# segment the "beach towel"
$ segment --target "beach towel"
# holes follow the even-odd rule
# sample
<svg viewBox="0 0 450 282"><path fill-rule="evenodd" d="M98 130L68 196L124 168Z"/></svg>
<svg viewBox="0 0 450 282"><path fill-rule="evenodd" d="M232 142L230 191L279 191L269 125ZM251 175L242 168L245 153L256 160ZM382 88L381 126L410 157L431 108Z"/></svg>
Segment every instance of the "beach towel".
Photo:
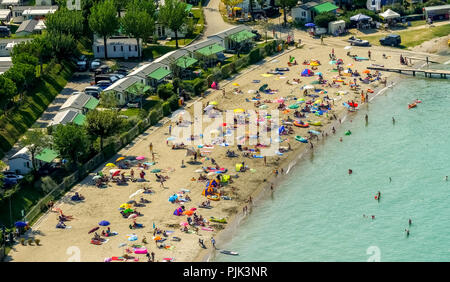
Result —
<svg viewBox="0 0 450 282"><path fill-rule="evenodd" d="M268 77L272 77L274 75L270 74L261 74L261 76L268 78Z"/></svg>
<svg viewBox="0 0 450 282"><path fill-rule="evenodd" d="M252 83L260 83L260 80L253 80Z"/></svg>

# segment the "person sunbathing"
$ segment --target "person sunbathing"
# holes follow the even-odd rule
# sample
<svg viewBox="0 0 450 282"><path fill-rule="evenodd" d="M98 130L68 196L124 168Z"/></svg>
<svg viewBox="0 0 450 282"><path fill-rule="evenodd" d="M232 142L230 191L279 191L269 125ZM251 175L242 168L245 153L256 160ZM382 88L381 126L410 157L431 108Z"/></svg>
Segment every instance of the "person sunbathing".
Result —
<svg viewBox="0 0 450 282"><path fill-rule="evenodd" d="M141 197L140 199L140 203L150 203L150 201Z"/></svg>
<svg viewBox="0 0 450 282"><path fill-rule="evenodd" d="M68 227L63 223L65 222L59 221L57 225L56 224L56 228L66 229L64 228Z"/></svg>

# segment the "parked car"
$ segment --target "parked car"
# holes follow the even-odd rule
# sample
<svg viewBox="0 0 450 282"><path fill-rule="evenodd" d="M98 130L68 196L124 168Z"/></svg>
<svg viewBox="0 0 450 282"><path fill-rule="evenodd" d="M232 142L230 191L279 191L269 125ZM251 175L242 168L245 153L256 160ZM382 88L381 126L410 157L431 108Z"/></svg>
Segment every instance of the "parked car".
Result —
<svg viewBox="0 0 450 282"><path fill-rule="evenodd" d="M111 85L113 84L108 80L101 80L97 82L96 85L97 86L101 88L103 90L110 86Z"/></svg>
<svg viewBox="0 0 450 282"><path fill-rule="evenodd" d="M126 76L128 74L129 70L125 68L121 67L123 68L119 68L116 72L116 73Z"/></svg>
<svg viewBox="0 0 450 282"><path fill-rule="evenodd" d="M21 176L23 175L18 175L12 172L3 172L4 178L3 177L3 182L5 187L9 187L16 184L25 177Z"/></svg>
<svg viewBox="0 0 450 282"><path fill-rule="evenodd" d="M106 65L101 65L101 66L94 70L95 75L102 74L104 74L110 72L110 67Z"/></svg>
<svg viewBox="0 0 450 282"><path fill-rule="evenodd" d="M6 26L0 26L0 37L10 37L11 33L9 28Z"/></svg>
<svg viewBox="0 0 450 282"><path fill-rule="evenodd" d="M85 88L84 91L87 95L90 95L98 99L100 97L100 93L104 90L103 89L97 86L89 86Z"/></svg>
<svg viewBox="0 0 450 282"><path fill-rule="evenodd" d="M391 46L393 47L397 46L401 43L401 39L400 35L394 34L390 34L385 37L381 38L379 41L381 45Z"/></svg>
<svg viewBox="0 0 450 282"><path fill-rule="evenodd" d="M101 66L101 60L99 59L95 59L91 62L90 66L90 70L92 71L96 69Z"/></svg>
<svg viewBox="0 0 450 282"><path fill-rule="evenodd" d="M77 67L78 71L85 71L87 70L88 62L88 61L85 55L83 55L79 57L77 61Z"/></svg>
<svg viewBox="0 0 450 282"><path fill-rule="evenodd" d="M275 7L274 7L268 6L270 7L264 7L263 9L265 13L266 17L274 17L280 15L279 8Z"/></svg>
<svg viewBox="0 0 450 282"><path fill-rule="evenodd" d="M352 36L347 40L353 47L353 45L358 46L370 46L370 45L369 41L360 39L353 36Z"/></svg>
<svg viewBox="0 0 450 282"><path fill-rule="evenodd" d="M105 80L110 81L111 83L111 84L121 78L118 75L114 74L99 74L101 75L96 75L94 80L96 84L98 81Z"/></svg>

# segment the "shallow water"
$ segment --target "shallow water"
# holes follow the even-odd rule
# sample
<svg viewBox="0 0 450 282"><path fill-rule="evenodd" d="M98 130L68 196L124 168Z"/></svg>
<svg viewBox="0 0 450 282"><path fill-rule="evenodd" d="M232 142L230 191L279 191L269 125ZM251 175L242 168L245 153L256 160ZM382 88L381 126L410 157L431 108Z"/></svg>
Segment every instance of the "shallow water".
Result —
<svg viewBox="0 0 450 282"><path fill-rule="evenodd" d="M366 110L364 106L351 122L347 122L315 152L313 158L308 158L293 168L271 197L253 209L251 216L245 219L230 241L217 246L220 248L240 252L239 256L216 255L215 261L366 261L370 260L391 261L450 261L450 179L447 183L443 178L450 173L450 80L404 78L393 88L376 97ZM418 107L408 110L407 105L417 98L423 101ZM379 190L381 194L381 201L377 201L373 198ZM364 117L367 112L370 121L367 126ZM349 137L343 134L349 129L353 132ZM410 236L406 237L405 228L410 228ZM408 218L412 218L412 226L408 227ZM353 175L348 175L348 168L353 169ZM391 122L393 116L396 120L395 125ZM338 141L342 135L343 142Z"/></svg>

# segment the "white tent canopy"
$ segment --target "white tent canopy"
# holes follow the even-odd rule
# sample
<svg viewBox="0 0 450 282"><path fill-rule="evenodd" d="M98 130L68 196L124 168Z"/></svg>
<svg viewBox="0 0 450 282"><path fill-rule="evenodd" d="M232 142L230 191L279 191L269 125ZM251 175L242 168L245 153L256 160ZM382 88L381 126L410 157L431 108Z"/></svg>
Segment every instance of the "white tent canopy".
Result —
<svg viewBox="0 0 450 282"><path fill-rule="evenodd" d="M399 14L395 12L390 9L389 9L384 12L385 13L381 13L378 15L382 17L382 18L387 20L388 19L392 19L400 17L400 14Z"/></svg>

